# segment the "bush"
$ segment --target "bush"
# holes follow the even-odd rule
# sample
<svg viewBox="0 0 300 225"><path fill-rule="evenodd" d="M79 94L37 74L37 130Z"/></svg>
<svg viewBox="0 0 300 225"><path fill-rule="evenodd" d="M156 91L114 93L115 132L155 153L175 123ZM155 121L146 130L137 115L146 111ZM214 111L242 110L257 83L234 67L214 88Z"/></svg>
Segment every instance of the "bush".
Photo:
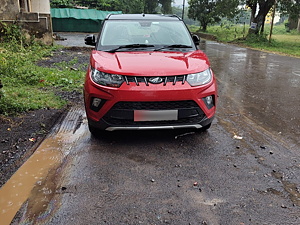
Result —
<svg viewBox="0 0 300 225"><path fill-rule="evenodd" d="M223 23L219 26L210 26L207 28L207 32L214 35L221 41L231 41L235 39L242 38L244 38L246 35L246 28L244 25L238 24L240 25L236 25L229 23Z"/></svg>
<svg viewBox="0 0 300 225"><path fill-rule="evenodd" d="M20 32L20 28L15 24L8 25L1 22L0 64L0 75L3 86L0 93L0 114L8 115L30 110L34 110L44 108L61 108L67 103L54 94L57 91L71 91L76 90L81 91L84 73L80 71L75 71L65 67L51 68L40 67L36 65L36 62L44 57L51 56L56 47L44 45L33 40L27 41ZM71 63L75 63L76 59L74 59Z"/></svg>
<svg viewBox="0 0 300 225"><path fill-rule="evenodd" d="M13 24L8 24L0 21L0 40L2 43L6 43L10 45L11 47L20 48L31 46L33 43L34 45L34 36L27 38L26 37L22 31L21 25L20 27L17 22L11 23Z"/></svg>
<svg viewBox="0 0 300 225"><path fill-rule="evenodd" d="M269 42L267 38L267 35L269 34L262 34L258 35L254 34L249 34L248 36L247 34L246 40L245 38L246 43L265 43Z"/></svg>

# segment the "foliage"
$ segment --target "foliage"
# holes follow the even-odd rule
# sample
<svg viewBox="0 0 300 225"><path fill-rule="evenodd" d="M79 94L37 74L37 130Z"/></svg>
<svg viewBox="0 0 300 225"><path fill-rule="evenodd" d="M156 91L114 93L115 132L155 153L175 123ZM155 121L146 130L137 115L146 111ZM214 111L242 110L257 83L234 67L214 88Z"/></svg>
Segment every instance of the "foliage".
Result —
<svg viewBox="0 0 300 225"><path fill-rule="evenodd" d="M257 24L256 28L252 30L248 30L252 33L258 34L264 32L264 25L266 16L270 11L274 5L275 4L275 0L246 0L246 5L250 7L252 16L251 17L251 22L252 22ZM279 10L282 14L283 15L289 15L290 19L297 20L298 20L299 16L300 8L300 0L277 0L277 6L276 10Z"/></svg>
<svg viewBox="0 0 300 225"><path fill-rule="evenodd" d="M66 68L66 64L60 63L58 69L39 67L35 63L42 58L51 56L55 47L48 46L37 43L33 41L30 45L25 45L21 47L17 41L18 37L13 36L15 35L19 35L19 32L14 32L14 35L10 32L10 38L4 38L0 45L0 75L3 86L1 90L0 107L0 114L14 114L20 112L43 108L61 108L67 103L54 94L57 91L64 90L69 91L74 90L81 91L84 76L84 72L76 71ZM14 24L8 29L9 25L6 25L8 31L15 29ZM75 61L71 62L71 66Z"/></svg>
<svg viewBox="0 0 300 225"><path fill-rule="evenodd" d="M199 21L201 26L202 31L206 31L208 24L213 24L220 21L222 19L218 16L218 12L215 11L216 5L216 1L202 0L190 0L189 3L190 7L189 8L188 17Z"/></svg>
<svg viewBox="0 0 300 225"><path fill-rule="evenodd" d="M0 41L3 42L11 42L22 47L25 44L30 44L26 38L23 34L20 26L16 23L10 24L10 25L0 21Z"/></svg>
<svg viewBox="0 0 300 225"><path fill-rule="evenodd" d="M237 15L239 11L237 8L239 4L239 0L190 0L189 3L189 8L188 17L199 21L201 26L201 30L206 31L208 25L210 24L214 24L218 22L220 22L222 17L226 17L230 19L232 19Z"/></svg>
<svg viewBox="0 0 300 225"><path fill-rule="evenodd" d="M171 14L172 12L172 8L171 6L172 0L160 0L158 1L160 5L161 3L162 8L162 10L161 8L162 13L167 14Z"/></svg>
<svg viewBox="0 0 300 225"><path fill-rule="evenodd" d="M232 20L239 11L237 6L241 3L246 3L247 6L251 8L251 22L257 24L256 29L249 29L249 32L258 34L264 32L264 24L266 16L270 11L276 0L201 0L189 0L189 4L188 17L200 22L201 28L204 32L206 30L208 25L217 23L221 21L221 18L225 17ZM124 13L157 13L172 14L172 9L171 4L173 0L51 0L51 7L69 7L82 6L101 10L114 11L121 11ZM299 18L300 4L300 0L277 0L278 9L285 15L289 15L291 19L296 20ZM188 22L192 25L191 21Z"/></svg>
<svg viewBox="0 0 300 225"><path fill-rule="evenodd" d="M281 0L278 5L280 7L278 7L281 14L281 15L286 16L288 16L288 23L286 23L286 26L289 30L298 29L298 32L300 32L300 26L299 22L300 16L300 0L292 0L294 1L286 0Z"/></svg>
<svg viewBox="0 0 300 225"><path fill-rule="evenodd" d="M250 10L246 9L241 9L237 15L235 17L233 21L238 24L250 24L251 14Z"/></svg>
<svg viewBox="0 0 300 225"><path fill-rule="evenodd" d="M300 8L300 0L296 0L292 1L288 0L280 0L279 3L279 8L281 13L291 15L289 16L293 19L298 19L300 15L299 16Z"/></svg>
<svg viewBox="0 0 300 225"><path fill-rule="evenodd" d="M287 29L285 25L283 24L279 24L281 25L276 25L273 27L273 31L272 33L273 35L276 34L274 35L279 34L287 34ZM267 25L266 29L267 28L271 25Z"/></svg>
<svg viewBox="0 0 300 225"><path fill-rule="evenodd" d="M245 43L253 45L253 44L257 44L258 43L263 44L261 43L265 44L269 42L267 38L267 34L264 33L259 35L251 34L249 34L245 39L241 39L246 42Z"/></svg>
<svg viewBox="0 0 300 225"><path fill-rule="evenodd" d="M245 25L240 25L242 24L235 25L231 23L222 23L221 25L217 26L209 26L207 30L208 33L215 35L218 39L218 40L227 42L230 41L241 38L244 38L246 35L247 34Z"/></svg>
<svg viewBox="0 0 300 225"><path fill-rule="evenodd" d="M188 25L189 31L193 33L195 33L199 31L199 26L193 25ZM208 33L209 33L209 32L208 31Z"/></svg>
<svg viewBox="0 0 300 225"><path fill-rule="evenodd" d="M185 7L184 14L182 17L182 7L175 6L177 7L172 7L172 11L174 15L176 15L181 18L183 18L184 22L188 25L197 25L198 23L198 22L190 18L188 18L188 7Z"/></svg>
<svg viewBox="0 0 300 225"><path fill-rule="evenodd" d="M279 25L275 25L273 28L273 33L272 38L270 43L269 40L269 36L268 32L261 35L252 34L248 35L245 27L239 24L235 25L230 23L225 25L220 26L210 26L207 28L207 32L217 37L218 41L227 42L238 44L246 47L250 47L255 48L260 50L264 50L293 56L300 57L300 37L299 33L295 30L291 32L287 32L283 24ZM193 26L189 26L189 29L193 32L197 31L200 27ZM265 29L268 31L270 30L270 25L266 25Z"/></svg>
<svg viewBox="0 0 300 225"><path fill-rule="evenodd" d="M51 0L50 3L52 8L68 8L73 7L73 5L71 1L69 0Z"/></svg>
<svg viewBox="0 0 300 225"><path fill-rule="evenodd" d="M273 38L270 43L266 38L267 35L261 36L263 35L253 35L253 34L248 37L245 41L241 42L243 44L257 49L269 51L284 54L293 56L300 57L300 51L299 53L300 45L300 36L298 35L284 34L286 35L272 35Z"/></svg>
<svg viewBox="0 0 300 225"><path fill-rule="evenodd" d="M21 88L19 87L11 87L8 89L3 91L3 95L0 101L0 114L7 115L11 115L22 112L44 108L62 108L67 102L63 101L57 96L49 90L47 92L44 90L40 90L26 86Z"/></svg>
<svg viewBox="0 0 300 225"><path fill-rule="evenodd" d="M252 28L249 29L249 34L255 33L256 34L265 32L264 31L264 25L266 16L270 10L273 6L275 2L275 0L246 0L246 4L251 8L251 22L255 23L256 25L256 27ZM257 14L257 10L259 10L258 12Z"/></svg>

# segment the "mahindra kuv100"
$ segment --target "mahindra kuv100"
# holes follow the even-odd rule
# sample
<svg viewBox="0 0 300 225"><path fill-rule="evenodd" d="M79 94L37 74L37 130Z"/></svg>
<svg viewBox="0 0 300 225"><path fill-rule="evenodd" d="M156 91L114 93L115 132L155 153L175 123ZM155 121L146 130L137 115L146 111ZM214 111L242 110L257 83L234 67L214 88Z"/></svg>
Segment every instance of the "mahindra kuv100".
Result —
<svg viewBox="0 0 300 225"><path fill-rule="evenodd" d="M102 130L112 131L120 130L162 129L195 128L205 130L209 128L212 122L216 109L217 92L216 81L207 56L197 48L200 41L197 35L191 35L184 22L178 16L141 14L120 14L118 15L110 15L103 21L97 38L93 35L88 35L85 39L85 44L95 46L91 53L89 66L87 72L84 87L84 99L89 128L92 133Z"/></svg>

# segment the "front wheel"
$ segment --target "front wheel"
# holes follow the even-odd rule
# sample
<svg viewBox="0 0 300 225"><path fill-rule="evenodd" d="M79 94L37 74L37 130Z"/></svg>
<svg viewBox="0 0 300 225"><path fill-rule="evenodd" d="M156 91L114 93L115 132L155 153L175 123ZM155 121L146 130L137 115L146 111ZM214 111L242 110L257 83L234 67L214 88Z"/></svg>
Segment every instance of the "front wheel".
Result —
<svg viewBox="0 0 300 225"><path fill-rule="evenodd" d="M106 131L103 131L95 127L90 124L88 124L88 126L90 133L94 136L99 136L99 135L104 133Z"/></svg>
<svg viewBox="0 0 300 225"><path fill-rule="evenodd" d="M211 123L207 124L209 125L204 126L198 130L200 130L200 132L204 132L208 130L211 126Z"/></svg>
<svg viewBox="0 0 300 225"><path fill-rule="evenodd" d="M103 137L107 137L109 132L98 128L93 126L94 125L88 124L88 127L90 132L92 136L96 138Z"/></svg>

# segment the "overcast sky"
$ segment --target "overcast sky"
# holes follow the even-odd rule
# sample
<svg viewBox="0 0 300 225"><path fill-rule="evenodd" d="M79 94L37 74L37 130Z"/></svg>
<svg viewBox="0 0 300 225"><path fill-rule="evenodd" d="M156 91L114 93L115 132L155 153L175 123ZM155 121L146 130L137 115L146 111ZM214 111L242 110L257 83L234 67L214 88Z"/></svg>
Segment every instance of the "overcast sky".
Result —
<svg viewBox="0 0 300 225"><path fill-rule="evenodd" d="M177 6L181 6L181 8L183 4L183 0L175 0L173 4L173 5ZM188 0L185 0L185 6L189 5L188 4Z"/></svg>

